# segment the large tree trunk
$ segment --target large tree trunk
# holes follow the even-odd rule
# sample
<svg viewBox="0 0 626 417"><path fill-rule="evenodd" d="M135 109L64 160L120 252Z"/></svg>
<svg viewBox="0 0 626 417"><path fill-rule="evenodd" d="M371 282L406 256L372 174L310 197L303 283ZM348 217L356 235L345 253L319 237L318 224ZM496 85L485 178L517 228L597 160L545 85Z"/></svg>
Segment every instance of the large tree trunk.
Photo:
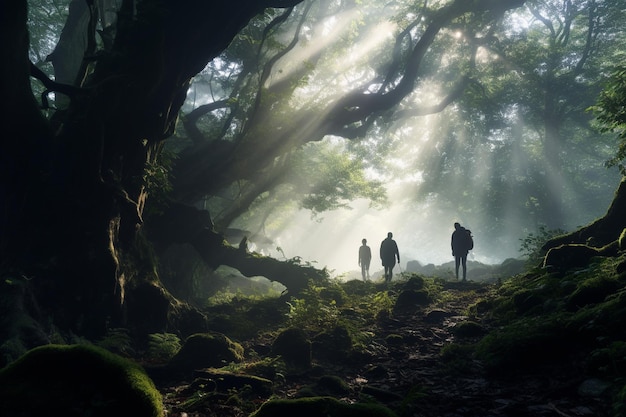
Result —
<svg viewBox="0 0 626 417"><path fill-rule="evenodd" d="M592 247L599 248L613 243L619 239L620 235L626 226L626 178L623 177L615 193L614 198L605 215L588 225L568 234L549 240L542 248L543 253L558 246L568 244L584 244Z"/></svg>
<svg viewBox="0 0 626 417"><path fill-rule="evenodd" d="M146 165L156 161L164 140L171 134L191 78L224 49L251 17L270 6L288 7L302 0L214 2L199 0L180 2L174 0L139 2L124 1L118 16L117 36L111 50L99 55L92 74L83 84L81 91L74 90L67 110L57 118L60 128L53 133L37 106L30 87L26 17L27 1L2 2L0 15L3 62L0 82L7 106L3 107L3 130L0 163L1 245L2 265L20 269L29 277L41 304L49 313L58 327L90 336L96 336L106 331L107 326L125 324L125 319L145 320L129 302L144 303L147 295L164 300L170 311L153 315L154 325L144 327L161 330L179 309L167 293L159 289L153 259L136 238L142 224L142 214L147 195L143 183ZM156 291L146 291L146 283L157 287Z"/></svg>

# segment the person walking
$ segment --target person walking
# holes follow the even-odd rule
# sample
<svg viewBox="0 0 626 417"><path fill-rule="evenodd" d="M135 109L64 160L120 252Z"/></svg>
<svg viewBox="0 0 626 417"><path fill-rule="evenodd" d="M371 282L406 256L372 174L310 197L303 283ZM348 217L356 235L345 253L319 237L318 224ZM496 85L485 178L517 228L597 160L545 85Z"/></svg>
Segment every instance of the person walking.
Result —
<svg viewBox="0 0 626 417"><path fill-rule="evenodd" d="M396 263L396 257L398 264L400 261L399 250L396 242L392 239L393 235L391 232L389 232L386 239L381 242L380 251L380 256L384 270L384 274L385 282L390 282L392 278L393 270Z"/></svg>
<svg viewBox="0 0 626 417"><path fill-rule="evenodd" d="M459 280L459 269L462 265L463 281L466 281L467 273L467 257L469 250L473 249L473 239L470 230L466 229L457 222L455 222L454 227L455 229L451 237L451 242L452 254L455 259L455 265L456 279Z"/></svg>
<svg viewBox="0 0 626 417"><path fill-rule="evenodd" d="M369 274L369 270L371 259L371 250L369 246L367 246L367 241L364 237L362 240L362 246L359 247L358 259L358 263L361 268L362 276L363 280L365 281L370 278Z"/></svg>

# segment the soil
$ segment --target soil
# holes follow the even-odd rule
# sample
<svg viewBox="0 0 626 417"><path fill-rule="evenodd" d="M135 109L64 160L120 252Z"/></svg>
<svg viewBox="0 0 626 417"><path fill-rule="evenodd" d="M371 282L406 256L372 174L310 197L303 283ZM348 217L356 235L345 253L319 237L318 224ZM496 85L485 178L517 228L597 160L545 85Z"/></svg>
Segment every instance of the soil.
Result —
<svg viewBox="0 0 626 417"><path fill-rule="evenodd" d="M273 398L296 398L304 393L303 387L316 387L318 394L320 378L325 375L338 376L350 386L345 392L338 391L329 394L346 401L353 402L371 398L386 405L400 416L425 417L480 417L513 416L598 417L609 416L608 405L596 396L580 391L581 383L593 385L594 381L584 380L576 366L555 365L550 369L535 369L522 374L498 376L486 375L480 362L469 359L460 372L442 358L441 353L443 347L452 343L471 343L473 338L458 340L453 333L454 325L468 319L463 313L481 296L475 284L458 283L447 289L449 296L446 302L436 306L429 306L428 314L423 310L382 320L366 330L377 335L363 353L342 361L325 361L314 358L314 366L309 370L274 380ZM164 397L164 402L168 417L204 417L208 416L235 417L247 416L268 399L269 395L241 394L206 392L207 401L191 406L184 403L193 395L198 396L197 385L191 380L160 382L156 384ZM243 343L245 347L268 348L271 341L254 338ZM489 323L481 323L485 329L489 327Z"/></svg>

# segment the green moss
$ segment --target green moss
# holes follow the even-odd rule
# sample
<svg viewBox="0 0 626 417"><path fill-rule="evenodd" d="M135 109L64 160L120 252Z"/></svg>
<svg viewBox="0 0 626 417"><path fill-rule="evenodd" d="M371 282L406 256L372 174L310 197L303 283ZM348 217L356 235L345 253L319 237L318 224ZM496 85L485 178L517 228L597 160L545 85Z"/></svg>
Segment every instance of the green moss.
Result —
<svg viewBox="0 0 626 417"><path fill-rule="evenodd" d="M161 417L163 412L161 396L150 379L139 365L100 348L84 345L47 345L30 350L18 360L0 371L0 415L40 416L49 415L106 417L110 416L131 415L139 417Z"/></svg>
<svg viewBox="0 0 626 417"><path fill-rule="evenodd" d="M613 277L603 275L601 276L595 276L582 282L572 294L567 301L567 307L571 310L575 310L586 305L599 303L605 300L610 295L616 292L622 285L618 280Z"/></svg>
<svg viewBox="0 0 626 417"><path fill-rule="evenodd" d="M561 359L567 356L567 350L575 347L575 335L562 328L562 324L557 320L543 319L524 319L496 331L491 332L477 343L476 350L477 357L484 361L485 369L491 373L498 374L536 368Z"/></svg>
<svg viewBox="0 0 626 417"><path fill-rule="evenodd" d="M446 345L442 348L440 353L441 359L449 373L457 375L463 375L470 371L473 364L474 352L474 345L452 343Z"/></svg>
<svg viewBox="0 0 626 417"><path fill-rule="evenodd" d="M243 360L244 348L238 343L234 342L224 335L217 333L198 333L188 337L182 347L170 362L173 367L184 370L190 370L199 368L218 367L231 362L240 362Z"/></svg>
<svg viewBox="0 0 626 417"><path fill-rule="evenodd" d="M618 246L619 250L623 251L626 250L626 228L624 228L621 233L618 240Z"/></svg>
<svg viewBox="0 0 626 417"><path fill-rule="evenodd" d="M388 346L399 346L403 344L404 343L404 339L401 335L395 334L390 334L386 336L385 341Z"/></svg>
<svg viewBox="0 0 626 417"><path fill-rule="evenodd" d="M252 417L290 417L294 416L303 417L317 417L322 416L345 417L396 417L396 414L387 408L377 404L356 403L350 404L342 402L331 397L311 397L292 400L272 400L265 403L256 411L249 416Z"/></svg>
<svg viewBox="0 0 626 417"><path fill-rule="evenodd" d="M485 331L482 326L478 323L471 321L464 321L455 325L452 331L455 336L459 338L476 337L483 335Z"/></svg>
<svg viewBox="0 0 626 417"><path fill-rule="evenodd" d="M325 375L320 378L317 382L317 386L322 389L332 394L337 394L337 395L349 393L350 389L349 385L341 378L337 376L333 375Z"/></svg>
<svg viewBox="0 0 626 417"><path fill-rule="evenodd" d="M280 333L273 342L271 354L277 356L281 356L287 366L299 369L311 368L312 354L312 344L307 335L301 328L288 328Z"/></svg>

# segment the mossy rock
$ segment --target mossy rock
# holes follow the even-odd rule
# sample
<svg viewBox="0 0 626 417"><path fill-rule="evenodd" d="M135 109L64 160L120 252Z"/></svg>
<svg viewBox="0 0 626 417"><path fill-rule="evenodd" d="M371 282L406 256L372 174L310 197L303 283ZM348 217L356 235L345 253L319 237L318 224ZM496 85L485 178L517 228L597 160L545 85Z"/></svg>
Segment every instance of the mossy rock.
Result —
<svg viewBox="0 0 626 417"><path fill-rule="evenodd" d="M459 338L467 338L478 337L482 336L485 332L484 328L478 323L471 321L464 321L459 323L458 323L453 327L452 331L455 336Z"/></svg>
<svg viewBox="0 0 626 417"><path fill-rule="evenodd" d="M303 330L298 328L290 328L281 332L276 338L273 343L271 353L275 356L280 356L287 366L302 369L307 369L311 367L312 359L312 344Z"/></svg>
<svg viewBox="0 0 626 417"><path fill-rule="evenodd" d="M163 413L162 398L152 381L138 364L97 347L84 345L46 345L31 350L19 359L0 371L0 415L30 417L49 416L80 417L84 416L99 417L122 416L147 417L161 417Z"/></svg>
<svg viewBox="0 0 626 417"><path fill-rule="evenodd" d="M558 270L566 270L571 268L586 267L590 262L593 257L600 255L600 251L596 248L581 244L565 244L549 249L547 253L546 253L543 266L546 268L550 267L555 268Z"/></svg>
<svg viewBox="0 0 626 417"><path fill-rule="evenodd" d="M408 290L422 290L425 286L425 281L423 277L415 274L411 274L407 281L403 284L403 289Z"/></svg>
<svg viewBox="0 0 626 417"><path fill-rule="evenodd" d="M170 367L181 370L186 371L197 369L213 367L219 367L233 362L238 363L243 360L244 348L238 343L234 342L224 335L217 333L198 333L188 337L179 352L174 356L170 362Z"/></svg>
<svg viewBox="0 0 626 417"><path fill-rule="evenodd" d="M423 290L404 290L399 294L394 307L394 313L399 314L408 313L412 313L418 310L418 309L431 303L431 298L427 292Z"/></svg>
<svg viewBox="0 0 626 417"><path fill-rule="evenodd" d="M360 403L355 403L349 404L330 397L310 397L292 400L287 399L283 400L272 400L265 403L256 411L249 416L252 417L317 417L321 416L336 417L397 417L397 415L388 408L378 404Z"/></svg>
<svg viewBox="0 0 626 417"><path fill-rule="evenodd" d="M352 350L354 342L350 333L346 326L342 325L338 325L327 331L317 334L313 339L312 344L314 356L317 358L324 358L332 360L341 360L347 358Z"/></svg>
<svg viewBox="0 0 626 417"><path fill-rule="evenodd" d="M582 307L603 302L608 296L613 294L621 288L622 284L615 279L604 277L599 277L597 278L589 279L580 284L567 300L566 304L569 311L575 311Z"/></svg>

